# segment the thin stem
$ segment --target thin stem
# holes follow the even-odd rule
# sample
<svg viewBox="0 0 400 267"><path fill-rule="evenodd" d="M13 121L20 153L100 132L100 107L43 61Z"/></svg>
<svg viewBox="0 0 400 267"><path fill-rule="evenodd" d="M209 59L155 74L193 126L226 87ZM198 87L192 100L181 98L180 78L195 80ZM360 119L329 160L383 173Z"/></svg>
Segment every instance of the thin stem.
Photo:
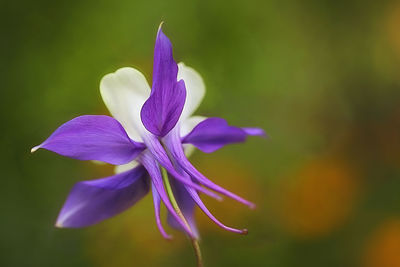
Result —
<svg viewBox="0 0 400 267"><path fill-rule="evenodd" d="M197 262L197 266L199 267L203 267L202 255L201 252L198 240L196 239L191 239L192 245L195 252Z"/></svg>
<svg viewBox="0 0 400 267"><path fill-rule="evenodd" d="M190 226L187 221L183 215L175 198L169 181L167 171L163 168L161 168L164 185L166 189L167 194L171 202L171 203L177 214L182 220L186 226L190 229ZM200 247L197 239L193 238L191 238L191 242L196 256L197 262L197 266L199 267L203 267L203 263L201 253Z"/></svg>

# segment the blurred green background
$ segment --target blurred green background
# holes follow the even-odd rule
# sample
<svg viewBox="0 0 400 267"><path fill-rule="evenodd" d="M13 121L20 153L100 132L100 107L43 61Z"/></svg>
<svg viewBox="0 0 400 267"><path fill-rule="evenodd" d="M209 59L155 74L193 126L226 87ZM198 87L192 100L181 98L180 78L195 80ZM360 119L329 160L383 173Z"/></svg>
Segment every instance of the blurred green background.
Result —
<svg viewBox="0 0 400 267"><path fill-rule="evenodd" d="M152 201L149 196L127 212L93 227L84 229L56 229L53 225L65 198L76 181L111 175L111 167L68 159L46 151L30 154L30 148L40 143L62 123L82 114L108 114L99 94L98 86L102 76L124 66L132 66L139 69L151 80L154 39L160 21L165 21L164 30L174 44L174 57L201 72L207 87L207 94L197 114L224 117L233 125L264 127L270 136L268 140L252 138L244 145L233 145L210 155L197 152L191 159L201 171L220 184L257 203L258 207L254 212L230 200L220 203L204 198L215 215L228 225L249 228L249 236L240 236L225 232L209 221L201 212L197 213L202 240L201 244L206 266L335 266L400 267L400 1L330 1L326 0L284 1L177 1L124 0L120 1L75 1L17 1L1 1L0 24L1 135L0 230L0 266L193 266L195 262L189 243L181 233L173 231L175 238L171 243L163 240L155 225Z"/></svg>

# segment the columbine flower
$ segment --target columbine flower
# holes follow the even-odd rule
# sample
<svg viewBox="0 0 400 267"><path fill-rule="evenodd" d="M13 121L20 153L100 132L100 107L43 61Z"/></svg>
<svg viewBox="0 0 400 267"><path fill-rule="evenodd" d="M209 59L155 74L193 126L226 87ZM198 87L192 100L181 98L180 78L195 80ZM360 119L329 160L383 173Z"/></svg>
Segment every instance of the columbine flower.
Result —
<svg viewBox="0 0 400 267"><path fill-rule="evenodd" d="M234 199L252 208L254 204L214 183L198 171L188 160L187 156L194 146L204 152L209 153L217 150L225 145L244 141L248 135L264 135L263 130L256 128L241 128L228 125L224 119L218 118L190 117L201 101L205 92L203 81L197 72L181 63L177 64L173 59L171 43L159 27L157 35L154 54L153 81L151 90L144 77L138 70L131 68L123 68L105 76L100 83L100 89L103 100L114 118L101 115L87 115L78 117L67 122L60 127L46 140L40 145L33 148L32 153L41 147L61 155L81 160L96 160L116 165L116 174L102 179L79 182L72 189L57 219L56 226L73 228L89 226L111 217L129 208L146 195L151 190L153 197L156 221L161 234L166 238L170 238L163 228L160 218L160 202L164 203L168 211L168 222L172 227L183 230L193 239L199 238L193 215L196 205L213 221L219 226L229 231L242 234L248 231L226 226L216 219L203 203L199 196L200 192L220 200L216 192Z"/></svg>

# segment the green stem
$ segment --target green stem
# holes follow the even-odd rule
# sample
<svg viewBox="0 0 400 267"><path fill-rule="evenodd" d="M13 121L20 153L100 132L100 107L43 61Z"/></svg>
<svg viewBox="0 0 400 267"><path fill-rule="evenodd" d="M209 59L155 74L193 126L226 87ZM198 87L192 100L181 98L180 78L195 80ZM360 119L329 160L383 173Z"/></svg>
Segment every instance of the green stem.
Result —
<svg viewBox="0 0 400 267"><path fill-rule="evenodd" d="M187 221L183 215L174 196L169 180L167 172L164 168L161 168L164 185L166 189L167 194L173 207L177 214L182 220L186 226L190 229L190 227ZM203 263L201 253L200 247L197 239L193 238L191 238L190 237L193 248L194 249L197 261L197 266L199 267L203 267Z"/></svg>

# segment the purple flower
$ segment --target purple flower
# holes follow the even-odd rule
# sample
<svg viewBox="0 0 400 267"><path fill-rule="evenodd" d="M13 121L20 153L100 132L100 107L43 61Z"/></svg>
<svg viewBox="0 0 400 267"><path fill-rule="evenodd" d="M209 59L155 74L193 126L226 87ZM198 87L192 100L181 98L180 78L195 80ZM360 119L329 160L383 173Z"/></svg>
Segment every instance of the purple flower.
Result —
<svg viewBox="0 0 400 267"><path fill-rule="evenodd" d="M81 160L94 160L116 165L116 174L102 179L79 182L72 189L57 219L56 226L73 228L89 226L111 217L129 208L142 198L151 190L154 203L156 222L161 234L166 238L170 238L163 228L160 218L160 205L162 201L168 211L168 221L171 226L184 231L193 239L198 239L198 233L193 216L195 206L199 207L210 219L223 229L242 234L248 231L226 226L216 219L202 202L199 192L218 199L222 198L216 192L234 199L250 207L255 207L252 203L216 184L206 177L191 164L187 157L195 147L206 153L213 152L228 144L244 142L249 135L265 135L263 130L256 128L242 128L231 126L222 118L207 118L191 115L199 105L205 93L203 81L198 73L182 63L176 64L173 58L171 43L160 27L157 34L154 56L153 81L151 90L143 75L137 70L132 68L123 68L105 76L101 81L100 90L103 99L113 117L98 115L84 115L67 122L60 127L43 143L33 148L32 153L41 147L61 155ZM170 178L170 184L166 185L164 171ZM181 214L174 208L178 204Z"/></svg>

